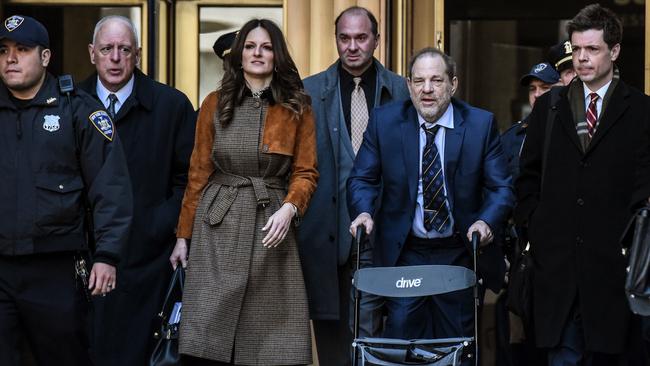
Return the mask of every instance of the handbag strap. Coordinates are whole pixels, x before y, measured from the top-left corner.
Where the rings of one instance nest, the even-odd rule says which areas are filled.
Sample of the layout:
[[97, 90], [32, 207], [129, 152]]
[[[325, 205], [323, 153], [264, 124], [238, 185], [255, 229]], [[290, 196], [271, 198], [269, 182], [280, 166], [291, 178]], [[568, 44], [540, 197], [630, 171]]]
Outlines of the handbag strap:
[[185, 274], [184, 270], [182, 266], [178, 265], [172, 276], [168, 289], [165, 296], [161, 310], [159, 313], [159, 317], [163, 317], [168, 306], [171, 300], [172, 295], [174, 290], [177, 286], [180, 290], [181, 294], [184, 289], [184, 278]]
[[634, 215], [632, 215], [628, 222], [628, 223], [619, 240], [619, 244], [621, 245], [622, 249], [624, 255], [626, 255], [630, 245], [628, 245], [632, 242], [635, 231], [635, 225], [639, 216], [646, 217], [650, 216], [650, 206], [646, 206], [636, 210]]

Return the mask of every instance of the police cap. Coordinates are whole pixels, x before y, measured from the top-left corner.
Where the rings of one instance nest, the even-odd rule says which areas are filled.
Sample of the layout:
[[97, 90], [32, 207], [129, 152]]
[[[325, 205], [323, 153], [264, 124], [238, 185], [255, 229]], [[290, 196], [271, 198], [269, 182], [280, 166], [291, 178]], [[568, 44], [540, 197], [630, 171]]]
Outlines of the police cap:
[[229, 54], [236, 38], [238, 31], [227, 33], [220, 36], [215, 42], [213, 46], [213, 50], [218, 57], [223, 60], [225, 56]]
[[39, 22], [33, 18], [27, 16], [13, 15], [4, 20], [3, 25], [0, 29], [0, 40], [5, 38], [15, 41], [15, 42], [29, 47], [40, 46], [47, 48], [49, 48], [49, 35], [45, 27]]
[[535, 78], [549, 84], [554, 84], [558, 82], [560, 78], [558, 72], [548, 63], [545, 62], [534, 65], [531, 69], [530, 72], [522, 76], [520, 82], [522, 86], [526, 86], [530, 83], [530, 79]]
[[573, 67], [572, 58], [572, 47], [570, 41], [566, 40], [550, 48], [548, 58], [550, 62], [559, 73], [565, 70]]

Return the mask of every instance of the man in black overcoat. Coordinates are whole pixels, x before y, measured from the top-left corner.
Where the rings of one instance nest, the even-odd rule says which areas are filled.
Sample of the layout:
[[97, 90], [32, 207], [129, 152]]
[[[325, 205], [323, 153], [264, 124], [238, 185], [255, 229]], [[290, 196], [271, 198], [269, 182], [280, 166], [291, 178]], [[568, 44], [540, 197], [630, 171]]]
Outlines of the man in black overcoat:
[[[630, 207], [646, 200], [650, 194], [649, 130], [650, 122], [650, 105], [648, 96], [623, 83], [615, 64], [621, 50], [622, 26], [617, 15], [595, 3], [582, 9], [567, 25], [573, 51], [573, 63], [578, 77], [567, 86], [551, 91], [538, 99], [531, 114], [521, 158], [521, 174], [516, 184], [518, 204], [515, 214], [518, 221], [527, 225], [535, 265], [534, 276], [534, 318], [537, 346], [549, 348], [549, 365], [616, 365], [626, 349], [631, 316], [624, 292], [626, 260], [622, 253], [619, 238], [632, 214]], [[553, 125], [547, 131], [547, 122]]]
[[157, 328], [153, 318], [159, 311], [172, 272], [168, 260], [175, 242], [174, 232], [187, 179], [187, 172], [194, 139], [195, 113], [191, 104], [184, 94], [172, 88], [154, 81], [136, 68], [140, 58], [140, 51], [135, 30], [127, 18], [112, 16], [101, 19], [97, 24], [89, 49], [91, 62], [96, 66], [97, 73], [92, 75], [78, 86], [102, 102], [113, 119], [122, 139], [132, 183], [134, 199], [134, 216], [130, 240], [123, 250], [118, 270], [117, 289], [108, 296], [95, 302], [93, 351], [96, 365], [144, 366], [152, 349], [153, 333]]

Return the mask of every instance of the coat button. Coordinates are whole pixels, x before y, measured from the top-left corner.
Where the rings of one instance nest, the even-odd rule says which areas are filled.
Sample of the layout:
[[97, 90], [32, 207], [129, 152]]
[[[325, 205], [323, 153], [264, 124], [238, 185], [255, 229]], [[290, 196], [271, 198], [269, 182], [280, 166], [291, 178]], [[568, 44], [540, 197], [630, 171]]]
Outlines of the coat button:
[[333, 131], [336, 132], [338, 131], [338, 128], [333, 128]]
[[256, 109], [257, 108], [260, 108], [261, 104], [259, 101], [255, 101], [254, 105]]
[[584, 200], [582, 198], [578, 198], [577, 200], [577, 204], [580, 206], [583, 206], [584, 204]]
[[264, 152], [268, 152], [269, 150], [269, 146], [266, 144], [264, 144], [262, 148], [263, 153]]
[[59, 185], [58, 187], [61, 191], [62, 189], [63, 191], [64, 187], [63, 185]]
[[330, 242], [334, 242], [335, 241], [335, 237], [333, 235], [329, 235], [329, 236], [328, 238]]
[[583, 242], [583, 240], [581, 236], [577, 236], [576, 239], [576, 243], [578, 244], [582, 244]]

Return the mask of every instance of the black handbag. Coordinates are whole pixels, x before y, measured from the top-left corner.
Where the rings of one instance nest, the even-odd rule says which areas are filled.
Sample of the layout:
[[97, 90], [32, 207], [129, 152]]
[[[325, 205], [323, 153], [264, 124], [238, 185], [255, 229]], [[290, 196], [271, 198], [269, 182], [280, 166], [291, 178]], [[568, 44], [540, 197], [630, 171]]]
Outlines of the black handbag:
[[511, 312], [519, 316], [522, 320], [526, 328], [529, 328], [532, 323], [533, 273], [533, 259], [530, 252], [530, 245], [528, 242], [526, 246], [522, 251], [517, 254], [514, 265], [511, 271], [510, 280], [508, 286], [508, 295], [506, 305]]
[[650, 316], [650, 285], [648, 277], [648, 273], [650, 270], [650, 207], [645, 207], [637, 211], [637, 212], [631, 219], [625, 232], [621, 240], [626, 255], [628, 259], [627, 275], [625, 283], [625, 289], [631, 311], [637, 314], [645, 316]]
[[161, 310], [157, 315], [161, 323], [160, 328], [154, 335], [157, 342], [150, 358], [149, 366], [181, 366], [180, 356], [178, 348], [179, 321], [173, 321], [170, 325], [170, 317], [175, 304], [181, 300], [185, 275], [183, 267], [179, 265], [174, 272], [171, 279]]

